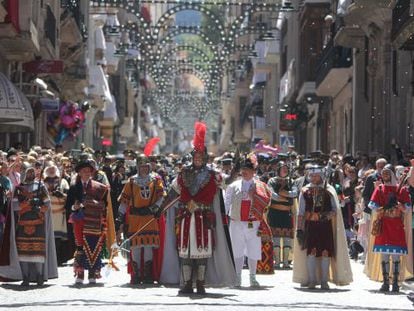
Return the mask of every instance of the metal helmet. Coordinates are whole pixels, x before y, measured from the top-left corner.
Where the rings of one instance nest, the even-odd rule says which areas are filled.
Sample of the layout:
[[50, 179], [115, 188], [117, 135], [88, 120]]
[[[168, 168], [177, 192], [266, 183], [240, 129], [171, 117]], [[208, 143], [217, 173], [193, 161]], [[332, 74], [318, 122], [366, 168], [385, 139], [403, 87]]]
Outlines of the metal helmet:
[[141, 153], [142, 154], [138, 154], [136, 158], [136, 163], [137, 167], [145, 165], [150, 165], [150, 161], [148, 157], [145, 154]]

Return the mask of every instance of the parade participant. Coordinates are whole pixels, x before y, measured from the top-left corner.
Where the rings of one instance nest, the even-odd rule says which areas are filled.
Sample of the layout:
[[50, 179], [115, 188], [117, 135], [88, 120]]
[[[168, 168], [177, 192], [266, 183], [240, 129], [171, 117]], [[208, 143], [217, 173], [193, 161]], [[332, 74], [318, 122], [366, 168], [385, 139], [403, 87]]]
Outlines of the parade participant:
[[1, 247], [3, 236], [4, 225], [6, 220], [8, 205], [9, 204], [12, 192], [11, 191], [12, 185], [10, 180], [8, 177], [8, 167], [7, 162], [3, 161], [1, 162], [0, 163], [0, 247]]
[[390, 167], [385, 166], [382, 170], [381, 175], [381, 181], [378, 180], [375, 184], [375, 188], [368, 206], [374, 211], [371, 223], [371, 236], [368, 256], [364, 272], [372, 279], [377, 281], [381, 280], [381, 276], [378, 267], [380, 263], [382, 274], [382, 279], [383, 283], [380, 289], [381, 292], [388, 292], [390, 288], [390, 277], [391, 266], [390, 259], [392, 259], [392, 292], [399, 292], [399, 277], [403, 280], [412, 276], [412, 237], [410, 228], [411, 220], [411, 203], [409, 193], [406, 187], [402, 184], [398, 185], [394, 174]]
[[381, 181], [381, 172], [387, 163], [387, 159], [381, 158], [376, 161], [375, 165], [376, 167], [374, 172], [368, 176], [366, 180], [364, 185], [365, 185], [363, 192], [363, 197], [365, 204], [365, 208], [364, 212], [369, 213], [371, 212], [371, 210], [368, 206], [370, 200], [375, 188], [375, 183], [377, 180]]
[[16, 154], [11, 153], [13, 154], [10, 156], [8, 156], [9, 174], [8, 176], [12, 183], [12, 190], [13, 192], [14, 188], [20, 184], [20, 180], [21, 176], [20, 172], [22, 164], [20, 157]]
[[224, 158], [220, 161], [222, 166], [221, 169], [222, 173], [227, 174], [225, 175], [230, 175], [232, 171], [232, 163], [233, 159], [231, 158]]
[[268, 185], [272, 193], [272, 198], [270, 207], [267, 216], [268, 223], [272, 230], [274, 254], [275, 268], [279, 270], [281, 261], [281, 246], [283, 242], [283, 269], [290, 269], [288, 258], [293, 245], [292, 241], [294, 232], [293, 224], [294, 206], [294, 200], [298, 195], [297, 188], [293, 185], [289, 175], [289, 169], [286, 163], [282, 161], [278, 163], [276, 170], [277, 176], [270, 179]]
[[67, 249], [65, 241], [67, 241], [67, 222], [65, 206], [66, 194], [69, 188], [68, 182], [64, 179], [60, 177], [59, 170], [54, 164], [45, 168], [44, 173], [44, 183], [48, 191], [51, 200], [52, 216], [52, 220], [58, 264], [60, 266], [69, 259], [72, 254], [68, 255], [66, 249]]
[[241, 286], [241, 275], [245, 254], [248, 258], [250, 278], [250, 287], [256, 287], [260, 286], [256, 278], [257, 261], [261, 259], [261, 238], [259, 232], [259, 227], [263, 217], [264, 209], [270, 204], [271, 193], [266, 184], [255, 178], [257, 163], [256, 157], [253, 153], [242, 159], [241, 165], [241, 173], [242, 179], [237, 180], [228, 186], [226, 190], [225, 199], [226, 209], [231, 218], [230, 225], [230, 233], [237, 277], [237, 282], [236, 286]]
[[66, 157], [62, 157], [60, 160], [61, 164], [60, 168], [61, 174], [61, 178], [66, 180], [69, 185], [71, 180], [72, 174], [72, 163], [70, 159]]
[[346, 230], [347, 239], [349, 242], [355, 237], [355, 233], [353, 232], [355, 220], [354, 216], [355, 210], [355, 189], [358, 184], [357, 172], [355, 167], [348, 164], [345, 164], [343, 169], [345, 178], [344, 178], [342, 186], [342, 191], [341, 210], [344, 222], [345, 232]]
[[70, 186], [67, 198], [66, 206], [71, 208], [72, 211], [69, 222], [72, 223], [76, 247], [74, 266], [75, 280], [75, 284], [82, 284], [84, 280], [84, 269], [88, 270], [88, 278], [90, 284], [95, 284], [97, 279], [101, 277], [100, 272], [102, 265], [102, 252], [105, 245], [105, 239], [107, 250], [114, 241], [113, 215], [108, 192], [108, 187], [92, 179], [95, 171], [95, 164], [90, 160], [82, 160], [77, 164], [76, 169], [77, 175], [75, 183]]
[[114, 165], [113, 172], [114, 170], [111, 180], [111, 195], [113, 211], [114, 216], [116, 219], [118, 214], [119, 204], [118, 199], [123, 190], [124, 186], [128, 181], [128, 179], [126, 175], [126, 170], [125, 163], [122, 161], [117, 161]]
[[23, 280], [21, 286], [28, 286], [30, 282], [35, 282], [40, 286], [49, 279], [57, 277], [57, 268], [53, 229], [52, 225], [50, 201], [47, 190], [41, 181], [35, 179], [35, 169], [31, 167], [25, 171], [25, 176], [23, 182], [15, 188], [7, 224], [9, 226], [7, 237], [9, 243], [3, 243], [0, 255], [2, 259], [2, 266], [0, 266], [0, 276], [12, 281]]
[[311, 183], [303, 187], [299, 196], [299, 205], [297, 221], [296, 241], [299, 245], [294, 245], [294, 253], [293, 280], [310, 289], [314, 289], [317, 284], [321, 284], [321, 289], [329, 290], [328, 280], [338, 285], [348, 285], [352, 280], [352, 273], [349, 260], [345, 235], [342, 217], [337, 196], [334, 188], [322, 179], [323, 168], [319, 166], [315, 165], [308, 168], [308, 175]]
[[117, 221], [117, 229], [118, 241], [122, 231], [126, 234], [125, 239], [134, 235], [129, 242], [130, 246], [129, 271], [131, 275], [131, 284], [137, 284], [141, 283], [152, 284], [158, 277], [159, 266], [154, 272], [153, 266], [156, 262], [154, 259], [154, 251], [160, 247], [160, 230], [158, 222], [154, 220], [154, 217], [159, 218], [160, 207], [162, 199], [165, 194], [164, 187], [161, 177], [157, 174], [151, 171], [151, 165], [148, 157], [151, 153], [155, 145], [151, 146], [151, 139], [145, 148], [144, 153], [137, 157], [136, 162], [138, 173], [130, 178], [128, 183], [125, 184], [119, 199], [120, 205], [119, 205]]
[[[193, 280], [196, 280], [197, 293], [202, 295], [206, 293], [205, 288], [206, 284], [213, 286], [224, 286], [234, 285], [236, 278], [229, 243], [225, 235], [220, 204], [219, 187], [224, 187], [224, 181], [221, 174], [207, 166], [208, 153], [204, 143], [206, 128], [204, 123], [196, 122], [193, 142], [194, 148], [192, 152], [192, 164], [183, 167], [174, 181], [166, 199], [161, 206], [165, 206], [179, 196], [179, 200], [176, 210], [172, 208], [168, 210], [166, 228], [166, 241], [161, 279], [165, 283], [179, 283], [180, 277], [183, 287], [179, 290], [180, 294], [193, 294]], [[176, 248], [178, 248], [178, 255], [180, 262], [178, 261]]]

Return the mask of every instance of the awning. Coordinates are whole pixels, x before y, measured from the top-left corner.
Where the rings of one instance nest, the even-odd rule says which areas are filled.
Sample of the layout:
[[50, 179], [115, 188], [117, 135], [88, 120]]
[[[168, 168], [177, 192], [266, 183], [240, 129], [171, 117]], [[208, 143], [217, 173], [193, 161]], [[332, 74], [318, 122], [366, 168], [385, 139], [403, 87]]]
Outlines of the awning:
[[30, 103], [23, 93], [2, 73], [0, 71], [0, 132], [23, 132], [32, 131], [34, 128], [34, 121], [33, 114]]

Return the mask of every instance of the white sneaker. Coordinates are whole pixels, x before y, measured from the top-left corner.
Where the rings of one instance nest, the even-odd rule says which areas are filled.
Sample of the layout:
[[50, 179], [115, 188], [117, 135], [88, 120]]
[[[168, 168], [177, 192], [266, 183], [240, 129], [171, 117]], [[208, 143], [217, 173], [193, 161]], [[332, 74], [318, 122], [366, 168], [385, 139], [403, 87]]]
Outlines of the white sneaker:
[[75, 280], [75, 284], [83, 284], [83, 279], [79, 278], [76, 278]]
[[90, 278], [88, 279], [89, 283], [90, 284], [96, 284], [96, 279], [94, 278]]

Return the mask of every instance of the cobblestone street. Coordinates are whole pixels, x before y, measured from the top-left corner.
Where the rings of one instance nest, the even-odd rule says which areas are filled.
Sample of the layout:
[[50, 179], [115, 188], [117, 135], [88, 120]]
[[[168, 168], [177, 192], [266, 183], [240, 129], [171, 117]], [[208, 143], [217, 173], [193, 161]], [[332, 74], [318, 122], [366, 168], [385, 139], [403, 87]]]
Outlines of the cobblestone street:
[[[301, 289], [299, 285], [291, 282], [291, 271], [278, 271], [273, 275], [259, 275], [258, 280], [262, 285], [261, 289], [251, 290], [248, 286], [248, 270], [243, 270], [243, 289], [215, 288], [207, 288], [208, 295], [204, 297], [197, 296], [185, 297], [177, 295], [178, 288], [172, 287], [133, 288], [128, 285], [128, 278], [125, 265], [120, 265], [121, 271], [110, 273], [109, 277], [94, 286], [85, 285], [80, 288], [73, 285], [72, 271], [70, 267], [59, 268], [59, 279], [50, 281], [41, 288], [33, 287], [28, 290], [24, 290], [17, 284], [3, 284], [0, 288], [0, 294], [2, 301], [0, 307], [9, 310], [70, 310], [90, 310], [96, 308], [103, 310], [161, 310], [238, 310], [319, 310], [413, 310], [413, 305], [406, 297], [407, 292], [402, 291], [398, 294], [381, 294], [377, 292], [380, 284], [368, 280], [362, 272], [363, 266], [357, 263], [353, 263], [354, 281], [350, 286], [342, 287], [331, 286], [329, 293], [318, 290]], [[118, 264], [123, 260], [117, 259]]]

